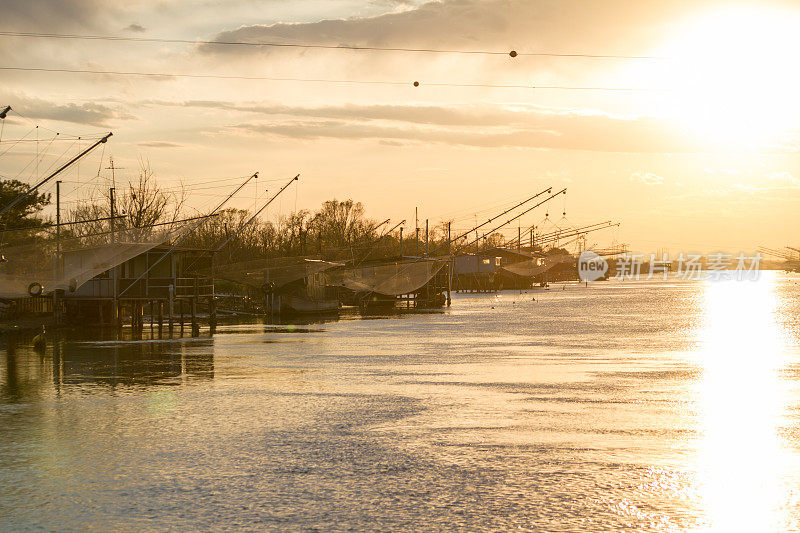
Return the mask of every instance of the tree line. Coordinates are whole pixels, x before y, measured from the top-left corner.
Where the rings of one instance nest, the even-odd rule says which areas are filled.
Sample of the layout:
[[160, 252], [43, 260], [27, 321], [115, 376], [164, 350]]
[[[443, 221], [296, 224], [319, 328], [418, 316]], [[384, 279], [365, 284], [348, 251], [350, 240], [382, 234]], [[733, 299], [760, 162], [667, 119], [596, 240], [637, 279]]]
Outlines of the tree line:
[[[448, 223], [443, 222], [431, 227], [426, 240], [425, 232], [406, 227], [404, 233], [398, 228], [388, 233], [394, 225], [387, 222], [381, 223], [367, 216], [363, 204], [351, 199], [326, 201], [316, 210], [300, 210], [279, 217], [274, 221], [252, 218], [253, 213], [246, 209], [225, 209], [206, 219], [201, 219], [188, 208], [188, 188], [165, 189], [159, 185], [149, 163], [142, 161], [138, 173], [115, 189], [114, 211], [109, 193], [98, 194], [72, 205], [62, 215], [58, 236], [65, 249], [100, 245], [122, 239], [141, 241], [156, 238], [170, 230], [190, 229], [180, 246], [217, 251], [219, 259], [229, 263], [265, 258], [288, 257], [309, 257], [340, 261], [363, 261], [424, 254], [441, 255], [461, 249], [474, 235], [448, 246]], [[53, 216], [44, 214], [53, 201], [52, 194], [34, 193], [0, 217], [1, 245], [52, 243], [56, 238]], [[0, 179], [0, 207], [27, 191], [28, 185], [16, 180]], [[502, 244], [501, 234], [492, 234], [471, 245], [467, 251], [487, 249]]]

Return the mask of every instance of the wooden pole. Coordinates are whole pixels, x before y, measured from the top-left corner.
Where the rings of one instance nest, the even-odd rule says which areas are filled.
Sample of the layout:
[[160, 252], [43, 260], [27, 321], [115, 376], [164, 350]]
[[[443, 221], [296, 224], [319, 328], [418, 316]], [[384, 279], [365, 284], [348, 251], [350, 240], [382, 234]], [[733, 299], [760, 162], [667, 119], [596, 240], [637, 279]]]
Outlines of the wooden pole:
[[158, 303], [158, 334], [159, 338], [163, 338], [163, 301], [159, 300]]
[[191, 336], [193, 337], [197, 336], [197, 332], [199, 328], [197, 321], [197, 303], [199, 296], [199, 291], [198, 278], [196, 275], [194, 278], [194, 295], [191, 301]]
[[425, 234], [426, 253], [425, 251], [426, 258], [429, 254], [429, 221], [430, 220], [426, 219]]
[[418, 207], [415, 207], [415, 256], [419, 256], [419, 233], [420, 231], [419, 226], [418, 211]]
[[[60, 189], [61, 181], [56, 181], [56, 259], [54, 265], [54, 279], [59, 279], [61, 258], [60, 229]], [[62, 317], [60, 312], [59, 291], [54, 289], [52, 297], [53, 301], [52, 302], [53, 312], [56, 325], [61, 325]]]
[[211, 290], [209, 298], [209, 322], [211, 334], [215, 332], [217, 321], [214, 278], [215, 274], [215, 257], [212, 252], [211, 259], [211, 277], [210, 281], [211, 285]]
[[447, 227], [448, 251], [448, 275], [447, 298], [447, 306], [449, 307], [451, 304], [452, 276], [453, 264], [453, 259], [451, 255], [451, 222], [447, 222]]

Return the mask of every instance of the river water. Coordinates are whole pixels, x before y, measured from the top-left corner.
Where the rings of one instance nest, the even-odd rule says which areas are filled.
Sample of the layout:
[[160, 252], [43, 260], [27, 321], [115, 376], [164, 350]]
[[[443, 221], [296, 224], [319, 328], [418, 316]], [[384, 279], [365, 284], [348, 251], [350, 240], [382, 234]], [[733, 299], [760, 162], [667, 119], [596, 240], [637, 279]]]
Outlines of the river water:
[[32, 350], [29, 336], [4, 336], [0, 355], [0, 530], [324, 530], [749, 531], [800, 530], [800, 277], [764, 272], [758, 282], [647, 281], [557, 285], [535, 292], [454, 296], [452, 308], [443, 312], [367, 318], [347, 314], [339, 321], [300, 325], [229, 325], [197, 339], [118, 341], [83, 332], [67, 332], [51, 338], [44, 355]]

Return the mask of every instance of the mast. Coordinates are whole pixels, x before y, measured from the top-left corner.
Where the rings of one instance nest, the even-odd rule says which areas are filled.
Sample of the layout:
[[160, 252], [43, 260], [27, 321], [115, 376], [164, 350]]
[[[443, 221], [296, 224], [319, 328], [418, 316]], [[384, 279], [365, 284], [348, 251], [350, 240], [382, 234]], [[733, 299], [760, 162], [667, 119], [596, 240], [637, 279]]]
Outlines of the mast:
[[23, 200], [29, 196], [53, 178], [76, 162], [101, 144], [106, 143], [108, 139], [114, 134], [109, 133], [108, 134], [83, 151], [35, 185], [29, 188], [26, 192], [21, 194], [0, 210], [0, 215], [2, 215]]
[[190, 235], [196, 230], [209, 218], [213, 216], [239, 191], [251, 180], [257, 176], [259, 172], [256, 172], [242, 183], [207, 215], [200, 218], [197, 224], [195, 224], [191, 231], [186, 231], [182, 237], [165, 253], [162, 255], [139, 276], [122, 291], [117, 296], [118, 299], [145, 276], [157, 265], [162, 261]]
[[436, 248], [433, 252], [434, 255], [441, 249], [467, 236], [474, 231], [477, 236], [477, 230], [486, 225], [489, 224], [498, 218], [504, 215], [542, 195], [550, 193], [552, 190], [552, 186], [507, 209], [501, 213], [493, 217], [482, 223], [477, 225], [465, 232], [451, 239], [447, 242]]
[[225, 246], [245, 227], [258, 217], [277, 197], [295, 181], [298, 181], [300, 174], [298, 174], [283, 186], [280, 190], [246, 221], [242, 224], [220, 245], [214, 250], [215, 253], [220, 251]]
[[[516, 215], [500, 225], [495, 227], [484, 234], [485, 235], [490, 235], [496, 231], [516, 220], [529, 212], [545, 203], [562, 194], [566, 194], [567, 189], [565, 188], [560, 191], [539, 202], [533, 206], [527, 209]], [[468, 243], [462, 246], [461, 249], [470, 246], [470, 245], [479, 241], [479, 238], [477, 238], [472, 242]], [[493, 217], [496, 219], [501, 215], [498, 215], [498, 217]]]

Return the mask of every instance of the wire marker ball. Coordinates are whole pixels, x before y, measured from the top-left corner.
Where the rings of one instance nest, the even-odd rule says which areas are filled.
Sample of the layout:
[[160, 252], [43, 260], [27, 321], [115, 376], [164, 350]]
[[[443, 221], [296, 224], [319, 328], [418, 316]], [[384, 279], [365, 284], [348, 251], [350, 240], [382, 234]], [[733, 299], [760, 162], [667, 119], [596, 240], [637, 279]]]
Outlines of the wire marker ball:
[[514, 58], [517, 57], [518, 53], [514, 50], [511, 50], [509, 54], [510, 56], [510, 57]]
[[418, 81], [414, 81], [413, 84], [414, 87], [419, 87], [419, 85], [420, 85]]

